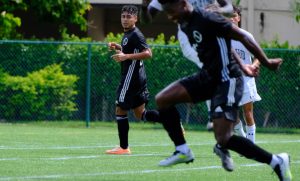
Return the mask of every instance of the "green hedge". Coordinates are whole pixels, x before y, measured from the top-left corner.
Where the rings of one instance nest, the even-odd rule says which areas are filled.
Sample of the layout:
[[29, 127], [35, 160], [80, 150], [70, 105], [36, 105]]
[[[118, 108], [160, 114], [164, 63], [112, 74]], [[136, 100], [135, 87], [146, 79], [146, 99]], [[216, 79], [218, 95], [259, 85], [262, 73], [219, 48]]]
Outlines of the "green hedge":
[[0, 92], [0, 111], [3, 119], [16, 120], [48, 119], [66, 119], [70, 117], [73, 112], [77, 110], [76, 106], [74, 102], [74, 96], [78, 93], [75, 89], [75, 83], [78, 78], [74, 75], [66, 75], [63, 73], [60, 65], [55, 64], [47, 66], [43, 69], [29, 73], [25, 76], [12, 76], [2, 71], [1, 73]]
[[[63, 63], [61, 66], [63, 72], [68, 75], [70, 74], [75, 75], [79, 78], [74, 84], [78, 93], [75, 97], [75, 102], [77, 110], [73, 112], [69, 119], [84, 120], [86, 115], [87, 75], [87, 64], [89, 56], [91, 61], [91, 120], [114, 120], [115, 98], [115, 92], [119, 82], [120, 76], [120, 65], [110, 58], [111, 54], [108, 50], [106, 44], [98, 43], [52, 42], [8, 42], [4, 43], [0, 43], [0, 66], [4, 72], [14, 76], [25, 76], [30, 72], [37, 71], [49, 65]], [[258, 91], [263, 99], [262, 101], [255, 103], [255, 115], [258, 126], [268, 123], [268, 125], [274, 125], [290, 127], [300, 127], [300, 115], [298, 110], [300, 109], [300, 103], [299, 99], [300, 95], [299, 87], [300, 83], [300, 51], [295, 50], [271, 49], [266, 49], [266, 52], [269, 57], [282, 57], [284, 60], [281, 70], [275, 73], [270, 71], [265, 68], [261, 68], [261, 73], [257, 80]], [[148, 108], [155, 108], [154, 97], [160, 90], [173, 81], [197, 71], [195, 66], [184, 58], [178, 46], [162, 46], [151, 46], [153, 53], [153, 58], [149, 60], [145, 60], [146, 71], [148, 78], [148, 85], [151, 96]], [[179, 106], [180, 112], [184, 121], [194, 123], [206, 124], [207, 118], [207, 112], [205, 104], [191, 105], [184, 104]], [[7, 110], [2, 109], [0, 113], [3, 115]], [[265, 116], [270, 113], [270, 117], [265, 119]]]

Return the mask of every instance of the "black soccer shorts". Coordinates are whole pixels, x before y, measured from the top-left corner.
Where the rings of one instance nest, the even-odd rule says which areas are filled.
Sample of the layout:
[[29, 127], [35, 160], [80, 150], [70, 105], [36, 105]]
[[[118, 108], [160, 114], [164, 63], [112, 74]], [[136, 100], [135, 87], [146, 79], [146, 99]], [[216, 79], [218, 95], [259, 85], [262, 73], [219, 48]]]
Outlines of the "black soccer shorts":
[[145, 88], [141, 90], [136, 92], [129, 91], [124, 95], [122, 95], [121, 91], [117, 91], [117, 92], [116, 106], [118, 106], [122, 108], [124, 110], [128, 110], [133, 109], [140, 106], [141, 105], [145, 103], [146, 104], [148, 103], [149, 99], [149, 92], [147, 88]]
[[211, 100], [211, 113], [212, 119], [219, 118], [225, 116], [228, 120], [232, 121], [236, 121], [237, 118], [238, 104], [241, 99], [243, 91], [243, 80], [242, 76], [235, 78], [231, 78], [230, 80], [223, 82], [217, 80], [211, 77], [206, 71], [202, 69], [197, 73], [179, 80], [179, 83], [184, 86], [187, 91], [191, 97], [193, 102], [195, 103], [208, 100]]

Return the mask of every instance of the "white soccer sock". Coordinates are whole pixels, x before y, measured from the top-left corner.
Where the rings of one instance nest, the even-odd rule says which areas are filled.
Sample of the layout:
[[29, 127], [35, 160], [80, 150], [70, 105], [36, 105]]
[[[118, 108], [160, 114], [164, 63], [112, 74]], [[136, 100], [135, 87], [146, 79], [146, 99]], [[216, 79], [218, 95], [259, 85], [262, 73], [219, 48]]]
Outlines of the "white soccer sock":
[[247, 136], [246, 137], [251, 141], [254, 143], [255, 143], [255, 138], [256, 128], [255, 124], [251, 126], [246, 126], [246, 130]]
[[270, 164], [269, 165], [274, 169], [276, 165], [280, 163], [282, 161], [280, 160], [279, 159], [276, 155], [272, 155], [272, 159]]
[[239, 136], [246, 137], [246, 135], [244, 131], [242, 121], [240, 120], [238, 124], [234, 126], [234, 132]]
[[181, 152], [182, 153], [188, 153], [189, 149], [190, 150], [187, 144], [186, 143], [178, 146], [176, 146], [176, 150]]

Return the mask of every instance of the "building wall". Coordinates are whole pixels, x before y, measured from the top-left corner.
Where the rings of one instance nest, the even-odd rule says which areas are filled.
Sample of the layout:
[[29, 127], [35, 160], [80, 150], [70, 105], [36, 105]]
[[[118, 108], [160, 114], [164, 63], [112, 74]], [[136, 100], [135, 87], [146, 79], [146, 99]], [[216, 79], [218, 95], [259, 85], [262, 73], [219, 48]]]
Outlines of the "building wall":
[[[292, 13], [290, 4], [291, 0], [241, 0], [242, 12], [242, 27], [252, 33], [258, 42], [265, 41], [263, 40], [270, 41], [278, 37], [280, 42], [288, 41], [292, 45], [300, 45], [300, 23], [297, 23]], [[92, 4], [93, 8], [88, 17], [89, 27], [88, 35], [95, 40], [103, 40], [106, 34], [110, 32], [117, 33], [122, 33], [122, 28], [120, 22], [120, 13], [122, 5], [102, 4]], [[139, 22], [137, 25], [142, 31], [146, 37], [154, 38], [159, 34], [163, 32], [167, 38], [172, 35], [176, 35], [177, 30], [176, 25], [171, 22], [166, 18], [165, 14], [161, 13], [158, 17], [156, 17], [151, 25], [141, 25]], [[263, 26], [262, 27], [261, 14], [264, 16]]]
[[[265, 40], [268, 41], [274, 40], [277, 36], [280, 42], [288, 41], [292, 45], [300, 45], [300, 23], [297, 23], [291, 10], [291, 0], [241, 0], [242, 12], [242, 28], [246, 29], [252, 33], [258, 42]], [[264, 17], [263, 26], [262, 25], [262, 21], [261, 17], [262, 13]], [[253, 10], [251, 10], [251, 2], [249, 1], [253, 1]]]
[[[102, 41], [108, 33], [113, 32], [114, 34], [123, 32], [123, 29], [121, 25], [120, 15], [121, 11], [121, 5], [93, 5], [93, 9], [89, 12], [88, 21], [88, 36], [92, 37], [93, 40]], [[156, 38], [160, 33], [164, 33], [168, 39], [172, 35], [176, 35], [177, 29], [177, 25], [169, 21], [164, 13], [160, 13], [154, 20], [151, 24], [146, 25], [142, 24], [138, 21], [137, 25], [141, 30], [147, 38]]]

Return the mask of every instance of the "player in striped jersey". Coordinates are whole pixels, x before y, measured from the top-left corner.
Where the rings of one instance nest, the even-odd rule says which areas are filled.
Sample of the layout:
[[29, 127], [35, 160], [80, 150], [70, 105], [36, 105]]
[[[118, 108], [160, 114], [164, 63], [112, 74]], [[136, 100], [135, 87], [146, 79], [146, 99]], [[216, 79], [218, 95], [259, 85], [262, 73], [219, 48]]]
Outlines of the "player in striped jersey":
[[120, 45], [114, 42], [108, 43], [109, 49], [115, 51], [115, 54], [111, 57], [121, 65], [121, 80], [117, 90], [116, 109], [115, 113], [117, 122], [120, 145], [115, 148], [106, 151], [107, 154], [131, 154], [128, 143], [129, 122], [127, 115], [128, 111], [132, 109], [136, 118], [141, 119], [145, 110], [145, 106], [149, 99], [149, 93], [147, 87], [147, 80], [143, 60], [152, 57], [152, 52], [147, 44], [143, 34], [141, 32], [136, 26], [138, 11], [138, 7], [131, 5], [127, 5], [122, 7], [121, 16], [121, 21], [124, 31], [124, 35]]
[[183, 31], [188, 37], [190, 43], [197, 52], [203, 66], [199, 72], [193, 75], [172, 83], [160, 92], [156, 97], [156, 101], [162, 122], [171, 139], [180, 150], [176, 150], [174, 154], [159, 163], [162, 166], [168, 166], [180, 163], [188, 163], [194, 160], [194, 156], [180, 132], [180, 121], [179, 114], [175, 106], [177, 104], [187, 102], [198, 102], [210, 99], [211, 103], [212, 118], [214, 123], [214, 132], [217, 143], [214, 148], [214, 152], [221, 158], [224, 169], [228, 171], [233, 171], [233, 164], [229, 154], [228, 150], [234, 151], [246, 157], [262, 163], [269, 164], [274, 170], [281, 181], [290, 181], [292, 178], [289, 166], [289, 156], [286, 152], [276, 155], [270, 153], [256, 145], [248, 139], [238, 136], [232, 134], [233, 127], [238, 115], [238, 105], [242, 95], [243, 89], [243, 80], [240, 68], [248, 75], [257, 75], [252, 65], [243, 64], [242, 62], [231, 47], [231, 39], [240, 41], [260, 62], [264, 66], [272, 70], [277, 70], [283, 61], [280, 58], [268, 59], [260, 47], [241, 30], [227, 19], [215, 13], [210, 13], [202, 10], [198, 11], [194, 11], [192, 5], [186, 0], [159, 0], [167, 14], [169, 19], [176, 23], [179, 23]]
[[[197, 12], [201, 9], [204, 9], [208, 11], [217, 12], [222, 14], [228, 16], [232, 15], [233, 9], [231, 0], [189, 0], [189, 1]], [[194, 63], [195, 63], [198, 68], [202, 68], [202, 64], [200, 61], [196, 51], [192, 48], [185, 33], [183, 33], [179, 25], [178, 27], [177, 38], [178, 38], [183, 55], [189, 60]], [[144, 0], [143, 3], [142, 10], [140, 14], [140, 15], [142, 22], [147, 23], [151, 22], [154, 17], [161, 11], [163, 10], [161, 4], [157, 1], [159, 0], [151, 0], [150, 2], [146, 0]], [[210, 118], [210, 101], [207, 101], [207, 105], [209, 114], [208, 129], [212, 129], [212, 125], [213, 125]], [[182, 126], [182, 130], [184, 131], [184, 129]]]

